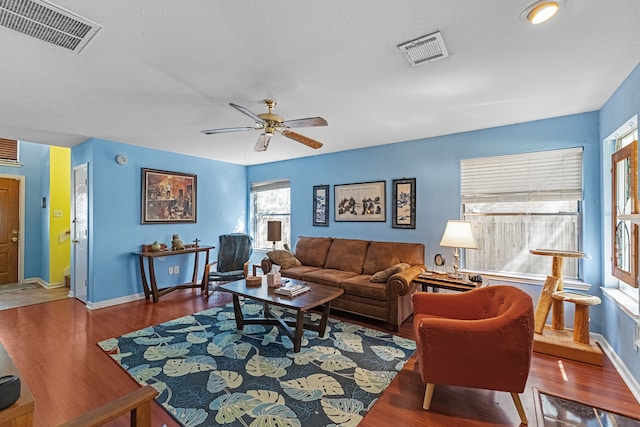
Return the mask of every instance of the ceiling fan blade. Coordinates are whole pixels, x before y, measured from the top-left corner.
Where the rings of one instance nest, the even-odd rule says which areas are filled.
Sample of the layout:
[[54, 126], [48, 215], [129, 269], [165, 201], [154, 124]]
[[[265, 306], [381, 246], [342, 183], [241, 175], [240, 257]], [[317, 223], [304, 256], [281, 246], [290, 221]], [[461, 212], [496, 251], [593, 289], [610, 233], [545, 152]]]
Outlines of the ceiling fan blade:
[[287, 130], [281, 130], [280, 132], [286, 137], [294, 140], [310, 147], [314, 149], [322, 148], [323, 144], [313, 139], [297, 133]]
[[302, 127], [321, 126], [327, 126], [328, 124], [324, 118], [320, 117], [310, 117], [312, 118], [307, 118], [291, 120], [284, 121], [283, 124], [285, 127], [292, 128]]
[[259, 137], [255, 147], [254, 146], [254, 151], [259, 152], [266, 151], [268, 147], [272, 134], [262, 133]]
[[246, 108], [233, 103], [229, 103], [229, 105], [235, 108], [246, 115], [250, 117], [256, 121], [256, 123], [263, 123], [263, 120], [257, 115]]
[[243, 131], [248, 130], [253, 130], [257, 128], [255, 127], [236, 127], [234, 128], [226, 128], [216, 129], [202, 130], [201, 133], [208, 135], [213, 134], [231, 132]]

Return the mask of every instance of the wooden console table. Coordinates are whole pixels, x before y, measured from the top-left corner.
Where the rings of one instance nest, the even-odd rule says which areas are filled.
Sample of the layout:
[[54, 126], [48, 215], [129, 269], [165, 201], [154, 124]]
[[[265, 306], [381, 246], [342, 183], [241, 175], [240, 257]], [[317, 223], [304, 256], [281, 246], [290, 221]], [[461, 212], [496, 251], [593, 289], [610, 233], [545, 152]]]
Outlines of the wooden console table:
[[[197, 247], [192, 247], [179, 250], [166, 250], [155, 252], [145, 250], [132, 253], [139, 258], [141, 277], [146, 301], [151, 296], [154, 303], [159, 301], [160, 296], [179, 289], [190, 288], [202, 288], [202, 284], [198, 280], [199, 253], [206, 252], [205, 265], [209, 263], [209, 252], [215, 246], [199, 246]], [[156, 258], [180, 255], [185, 255], [188, 254], [195, 254], [193, 273], [191, 282], [186, 283], [170, 287], [158, 289], [155, 272], [154, 261]], [[149, 276], [148, 281], [144, 263], [145, 258], [147, 260]], [[145, 244], [143, 247], [149, 246]]]
[[0, 427], [29, 427], [33, 426], [34, 403], [34, 399], [28, 387], [19, 373], [3, 346], [0, 343], [0, 372], [4, 375], [14, 375], [20, 377], [20, 397], [14, 404], [0, 411]]

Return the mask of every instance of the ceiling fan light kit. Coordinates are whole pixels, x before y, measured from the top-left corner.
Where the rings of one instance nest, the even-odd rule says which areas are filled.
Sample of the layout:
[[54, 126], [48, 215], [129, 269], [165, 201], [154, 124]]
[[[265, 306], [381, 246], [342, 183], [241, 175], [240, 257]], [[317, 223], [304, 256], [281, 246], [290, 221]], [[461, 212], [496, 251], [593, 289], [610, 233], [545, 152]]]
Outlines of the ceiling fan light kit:
[[240, 127], [202, 130], [201, 133], [208, 135], [222, 133], [250, 130], [264, 130], [258, 139], [253, 151], [265, 151], [268, 147], [271, 137], [277, 132], [288, 138], [303, 144], [311, 148], [316, 149], [321, 148], [323, 144], [313, 139], [289, 130], [289, 128], [319, 126], [328, 126], [327, 121], [321, 117], [314, 117], [291, 120], [286, 120], [272, 111], [276, 105], [276, 101], [271, 99], [266, 99], [262, 102], [267, 106], [268, 113], [256, 114], [244, 107], [231, 103], [229, 105], [246, 115], [252, 118], [255, 122], [255, 127]]

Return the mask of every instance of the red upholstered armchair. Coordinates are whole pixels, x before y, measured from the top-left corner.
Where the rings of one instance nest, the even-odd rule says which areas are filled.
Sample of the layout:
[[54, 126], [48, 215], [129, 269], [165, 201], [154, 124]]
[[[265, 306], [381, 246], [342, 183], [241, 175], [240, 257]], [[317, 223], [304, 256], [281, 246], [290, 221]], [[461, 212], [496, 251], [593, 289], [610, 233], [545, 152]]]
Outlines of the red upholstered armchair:
[[444, 384], [510, 392], [523, 424], [527, 424], [527, 419], [518, 393], [523, 393], [529, 373], [532, 349], [534, 324], [533, 304], [530, 296], [517, 288], [509, 286], [489, 286], [462, 293], [446, 294], [418, 292], [413, 295], [414, 313], [414, 329], [417, 342], [418, 363], [421, 376], [426, 386], [423, 408], [429, 410], [435, 384]]

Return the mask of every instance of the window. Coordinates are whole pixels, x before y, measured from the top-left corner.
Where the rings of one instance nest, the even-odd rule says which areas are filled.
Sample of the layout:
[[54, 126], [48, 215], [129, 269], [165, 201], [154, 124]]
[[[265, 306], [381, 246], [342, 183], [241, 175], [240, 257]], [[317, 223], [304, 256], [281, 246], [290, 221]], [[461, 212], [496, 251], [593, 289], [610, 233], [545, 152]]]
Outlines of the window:
[[267, 241], [267, 223], [274, 220], [281, 221], [282, 241], [276, 242], [278, 247], [282, 247], [283, 244], [290, 244], [290, 185], [288, 180], [282, 180], [280, 181], [258, 182], [251, 183], [251, 203], [252, 221], [251, 234], [253, 238], [253, 246], [257, 249], [272, 249], [273, 242]]
[[612, 156], [612, 221], [612, 275], [619, 279], [619, 288], [631, 296], [637, 295], [637, 291], [632, 290], [637, 287], [637, 250], [638, 246], [637, 227], [631, 221], [618, 219], [618, 215], [638, 214], [638, 203], [637, 148], [638, 130], [634, 120], [634, 125], [627, 128], [627, 132], [615, 136], [615, 151]]
[[[581, 208], [582, 192], [582, 148], [569, 149], [461, 160], [461, 194], [463, 218], [471, 221], [479, 249], [466, 251], [466, 266], [471, 269], [509, 273], [544, 274], [549, 270], [549, 258], [530, 254], [529, 249], [552, 249], [570, 251], [580, 251], [582, 222]], [[564, 277], [569, 278], [579, 278], [579, 259], [566, 259], [564, 263]]]

